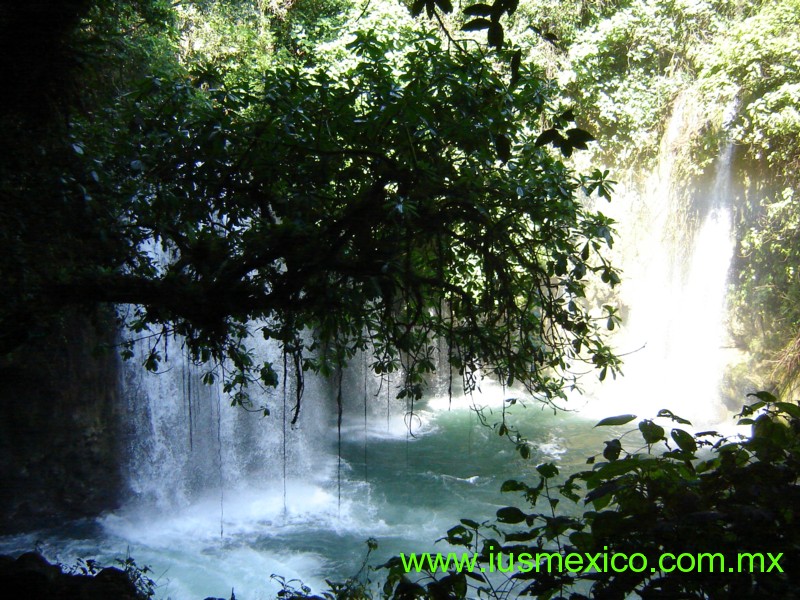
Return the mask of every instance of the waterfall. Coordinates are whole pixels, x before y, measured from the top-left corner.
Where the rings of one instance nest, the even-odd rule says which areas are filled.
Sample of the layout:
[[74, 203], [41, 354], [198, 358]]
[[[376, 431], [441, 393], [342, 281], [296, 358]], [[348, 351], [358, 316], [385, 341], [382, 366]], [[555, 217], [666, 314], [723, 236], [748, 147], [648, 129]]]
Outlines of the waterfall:
[[728, 276], [734, 245], [730, 197], [730, 176], [732, 145], [726, 144], [717, 160], [716, 174], [705, 215], [700, 214], [701, 224], [694, 237], [692, 250], [686, 265], [682, 293], [678, 301], [661, 359], [673, 372], [672, 386], [667, 391], [676, 400], [675, 411], [682, 411], [704, 422], [712, 422], [725, 416], [719, 403], [719, 386], [724, 364], [724, 355], [720, 350], [725, 344], [725, 317]]
[[[249, 600], [273, 599], [277, 591], [271, 572], [324, 589], [323, 578], [352, 575], [359, 566], [367, 537], [378, 537], [383, 560], [400, 552], [436, 550], [430, 543], [463, 517], [490, 518], [507, 500], [498, 490], [509, 474], [533, 481], [537, 463], [557, 460], [567, 473], [584, 467], [586, 456], [597, 452], [606, 433], [581, 417], [513, 406], [513, 418], [532, 445], [533, 459], [525, 462], [497, 432], [478, 426], [470, 407], [483, 406], [491, 423], [508, 408], [505, 399], [517, 393], [488, 378], [480, 382], [480, 390], [470, 395], [448, 372], [444, 341], [438, 348], [439, 372], [431, 380], [431, 396], [415, 407], [412, 420], [405, 400], [396, 400], [403, 373], [373, 375], [371, 354], [358, 354], [337, 381], [307, 375], [299, 422], [290, 425], [296, 384], [290, 372], [277, 389], [254, 390], [254, 405], [269, 405], [269, 417], [232, 406], [222, 387], [221, 366], [212, 385], [201, 382], [211, 366], [195, 364], [186, 356], [179, 339], [170, 339], [157, 375], [140, 367], [153, 340], [136, 341], [135, 356], [123, 367], [122, 414], [127, 461], [123, 471], [129, 490], [124, 506], [90, 524], [37, 535], [51, 555], [69, 564], [77, 557], [97, 556], [106, 564], [127, 551], [141, 564], [151, 564], [164, 596], [184, 600], [230, 594]], [[619, 353], [626, 353], [625, 376], [592, 389], [595, 399], [583, 410], [601, 417], [628, 412], [647, 418], [666, 407], [698, 425], [719, 423], [726, 413], [717, 392], [723, 362], [719, 350], [725, 342], [725, 296], [732, 249], [732, 146], [723, 144], [705, 179], [707, 185], [690, 187], [678, 166], [693, 126], [692, 106], [684, 99], [677, 102], [661, 143], [659, 158], [651, 173], [620, 186], [613, 202], [601, 208], [620, 223], [612, 263], [621, 267], [624, 276], [616, 297], [601, 301], [620, 304], [625, 328], [613, 341]], [[277, 344], [260, 341], [253, 360], [283, 365], [283, 356]], [[30, 550], [29, 538], [0, 540], [5, 552]], [[344, 413], [339, 443], [337, 432], [339, 382]]]
[[676, 103], [661, 143], [657, 166], [642, 184], [631, 183], [615, 198], [621, 253], [615, 263], [622, 267], [623, 277], [619, 299], [622, 306], [624, 331], [614, 339], [619, 353], [625, 353], [624, 377], [596, 392], [600, 398], [589, 406], [591, 413], [607, 415], [623, 411], [651, 418], [663, 407], [693, 421], [695, 425], [716, 425], [727, 420], [727, 410], [720, 398], [719, 386], [725, 365], [723, 348], [726, 344], [726, 296], [734, 243], [732, 228], [732, 144], [725, 142], [712, 166], [714, 175], [697, 186], [679, 168], [680, 160], [687, 160], [685, 153], [696, 115], [687, 98], [682, 96]]
[[[244, 490], [258, 489], [271, 506], [263, 517], [277, 523], [298, 505], [290, 490], [299, 486], [301, 498], [308, 496], [308, 482], [334, 497], [338, 516], [343, 477], [368, 481], [371, 440], [410, 439], [409, 430], [423, 431], [430, 420], [420, 409], [409, 423], [408, 407], [394, 398], [402, 376], [399, 372], [379, 378], [369, 373], [370, 355], [358, 356], [335, 382], [308, 376], [300, 422], [289, 428], [282, 388], [264, 391], [255, 404], [267, 403], [273, 412], [268, 418], [230, 407], [219, 381], [211, 386], [201, 384], [206, 367], [193, 364], [179, 352], [180, 341], [174, 341], [175, 350], [158, 375], [143, 372], [135, 359], [125, 371], [130, 457], [127, 476], [135, 503], [172, 510], [216, 497], [219, 521], [235, 519], [235, 506], [226, 509], [226, 498], [233, 502]], [[724, 365], [718, 348], [724, 344], [727, 276], [733, 249], [731, 209], [731, 144], [723, 144], [706, 185], [692, 188], [678, 168], [699, 115], [687, 96], [678, 99], [662, 138], [657, 164], [650, 174], [625, 185], [606, 211], [619, 222], [618, 255], [611, 260], [622, 268], [623, 282], [619, 298], [625, 328], [614, 340], [619, 353], [626, 353], [625, 376], [598, 389], [588, 410], [604, 416], [621, 411], [652, 417], [662, 407], [701, 423], [718, 423], [726, 416], [717, 390]], [[427, 407], [434, 411], [450, 406], [451, 382], [445, 367], [446, 349], [442, 340], [438, 349], [440, 370], [431, 382], [433, 398]], [[339, 461], [342, 442], [361, 439], [363, 460]], [[258, 350], [260, 359], [279, 365], [283, 362], [279, 347], [265, 343]], [[344, 420], [337, 426], [336, 406], [342, 403]], [[296, 381], [287, 381], [290, 407]], [[488, 395], [502, 401], [504, 389]]]
[[[254, 390], [254, 405], [265, 404], [271, 409], [268, 417], [263, 412], [230, 406], [230, 400], [222, 388], [222, 372], [219, 366], [213, 370], [215, 382], [209, 385], [201, 381], [211, 366], [194, 364], [182, 351], [179, 340], [172, 340], [168, 358], [160, 364], [158, 373], [146, 372], [141, 366], [141, 359], [149, 349], [145, 340], [136, 343], [136, 356], [124, 367], [124, 397], [127, 404], [128, 452], [126, 476], [132, 497], [131, 506], [164, 512], [178, 511], [198, 502], [218, 498], [224, 499], [219, 511], [224, 511], [225, 496], [233, 503], [244, 489], [249, 495], [258, 490], [261, 502], [268, 500], [272, 514], [263, 516], [278, 520], [284, 508], [303, 504], [291, 496], [291, 489], [297, 485], [324, 484], [331, 476], [331, 404], [326, 382], [311, 378], [307, 381], [301, 417], [296, 425], [290, 425], [296, 383], [290, 376], [285, 388]], [[258, 359], [280, 365], [283, 358], [277, 345], [265, 343], [256, 350]]]

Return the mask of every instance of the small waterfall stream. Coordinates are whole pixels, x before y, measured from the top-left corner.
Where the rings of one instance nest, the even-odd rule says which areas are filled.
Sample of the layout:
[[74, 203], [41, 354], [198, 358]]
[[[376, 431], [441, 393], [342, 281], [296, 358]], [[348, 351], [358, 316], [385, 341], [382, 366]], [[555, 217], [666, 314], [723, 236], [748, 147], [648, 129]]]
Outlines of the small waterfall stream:
[[730, 175], [732, 146], [728, 143], [721, 152], [716, 165], [716, 174], [713, 187], [710, 191], [705, 215], [700, 215], [701, 223], [694, 237], [694, 246], [687, 262], [683, 293], [672, 315], [673, 322], [660, 359], [673, 376], [665, 381], [665, 398], [671, 396], [676, 414], [690, 414], [698, 423], [715, 424], [726, 418], [726, 414], [719, 400], [719, 386], [724, 366], [723, 354], [719, 351], [725, 343], [725, 314], [728, 277], [734, 247], [730, 192]]

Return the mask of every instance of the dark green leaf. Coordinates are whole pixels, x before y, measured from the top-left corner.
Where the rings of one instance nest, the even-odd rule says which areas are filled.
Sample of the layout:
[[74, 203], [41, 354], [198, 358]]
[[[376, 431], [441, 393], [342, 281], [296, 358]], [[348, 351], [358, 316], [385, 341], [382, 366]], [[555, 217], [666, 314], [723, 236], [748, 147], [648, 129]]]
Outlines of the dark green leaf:
[[464, 31], [476, 31], [486, 29], [490, 27], [492, 23], [488, 19], [482, 18], [477, 18], [468, 22], [460, 28]]
[[614, 461], [618, 459], [622, 449], [621, 442], [617, 439], [612, 440], [605, 442], [605, 448], [603, 451], [603, 457], [610, 461]]
[[593, 547], [594, 543], [594, 537], [589, 533], [578, 531], [570, 534], [569, 539], [578, 549], [585, 552], [589, 550]]
[[526, 516], [519, 508], [509, 506], [497, 510], [497, 520], [504, 523], [514, 524], [519, 523], [525, 520]]
[[653, 444], [665, 439], [665, 430], [660, 426], [649, 420], [644, 420], [639, 423], [639, 429], [644, 439], [647, 444]]
[[697, 445], [695, 440], [692, 435], [685, 431], [680, 429], [672, 429], [671, 436], [680, 449], [684, 451], [684, 452], [693, 453], [697, 450]]
[[489, 45], [499, 50], [502, 46], [504, 41], [504, 32], [503, 28], [500, 24], [496, 22], [492, 22], [489, 28], [488, 33], [488, 41]]
[[498, 157], [501, 162], [505, 163], [510, 159], [511, 155], [511, 144], [509, 140], [506, 136], [501, 134], [495, 137], [495, 145]]
[[620, 489], [620, 485], [615, 481], [611, 481], [601, 485], [587, 493], [584, 498], [584, 502], [595, 502], [603, 498], [610, 500], [609, 496]]
[[749, 396], [753, 396], [765, 402], [773, 403], [777, 402], [777, 398], [769, 392], [765, 391], [758, 391], [758, 392], [746, 394]]
[[522, 491], [528, 488], [526, 485], [518, 481], [514, 480], [507, 480], [502, 484], [501, 488], [501, 492]]
[[436, 5], [445, 13], [449, 13], [453, 11], [453, 6], [450, 0], [434, 0]]
[[535, 145], [537, 147], [552, 143], [556, 143], [558, 145], [565, 140], [562, 135], [554, 128], [550, 128], [541, 133], [535, 140]]
[[775, 405], [779, 409], [794, 418], [800, 419], [800, 408], [798, 405], [786, 402], [776, 402]]
[[467, 529], [462, 525], [457, 525], [447, 531], [447, 535], [446, 538], [449, 543], [455, 545], [467, 545], [473, 540], [473, 533]]
[[617, 426], [626, 424], [635, 419], [637, 415], [625, 414], [616, 416], [604, 418], [593, 427], [606, 426]]
[[628, 459], [619, 460], [603, 464], [593, 472], [593, 476], [597, 477], [597, 481], [618, 477], [631, 471], [639, 469], [647, 463], [640, 460]]
[[586, 131], [578, 128], [574, 128], [566, 131], [568, 143], [575, 148], [584, 149], [588, 149], [587, 142], [594, 141], [594, 137]]
[[521, 50], [517, 50], [512, 57], [510, 63], [511, 74], [510, 83], [512, 87], [518, 82], [520, 78], [520, 74], [521, 58], [522, 54]]
[[536, 470], [542, 477], [546, 478], [550, 478], [554, 477], [558, 475], [558, 470], [556, 466], [552, 463], [548, 463], [537, 466]]
[[465, 8], [463, 12], [466, 16], [485, 17], [490, 17], [492, 14], [492, 7], [486, 4], [481, 3], [477, 3], [469, 6]]
[[540, 531], [537, 527], [536, 529], [525, 531], [515, 532], [509, 533], [505, 535], [505, 542], [511, 542], [528, 541], [535, 538], [539, 535]]
[[517, 9], [519, 4], [519, 0], [498, 0], [505, 11], [509, 16], [513, 15]]

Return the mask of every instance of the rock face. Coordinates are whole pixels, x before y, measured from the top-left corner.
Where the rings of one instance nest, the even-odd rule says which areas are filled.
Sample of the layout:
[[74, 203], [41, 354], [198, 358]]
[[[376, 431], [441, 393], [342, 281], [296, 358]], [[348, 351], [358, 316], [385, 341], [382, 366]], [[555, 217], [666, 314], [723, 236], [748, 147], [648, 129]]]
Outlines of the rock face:
[[55, 331], [0, 358], [0, 489], [0, 534], [24, 530], [97, 514], [118, 504], [122, 483], [120, 466], [125, 458], [119, 455], [125, 446], [120, 438], [119, 361], [117, 350], [111, 347], [105, 353], [97, 353], [98, 348], [112, 346], [118, 336], [114, 319], [108, 315], [72, 315], [64, 318]]
[[93, 575], [79, 575], [63, 573], [59, 567], [51, 564], [39, 554], [31, 552], [19, 556], [16, 560], [7, 556], [0, 556], [0, 594], [6, 598], [33, 600], [141, 600], [147, 596], [139, 592], [124, 571], [114, 567], [105, 568]]

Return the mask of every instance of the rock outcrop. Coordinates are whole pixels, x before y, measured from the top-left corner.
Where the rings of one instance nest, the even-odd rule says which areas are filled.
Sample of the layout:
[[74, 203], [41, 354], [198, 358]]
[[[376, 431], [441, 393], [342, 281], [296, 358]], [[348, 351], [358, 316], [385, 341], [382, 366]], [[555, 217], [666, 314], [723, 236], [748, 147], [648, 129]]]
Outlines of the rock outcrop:
[[57, 524], [71, 519], [92, 516], [116, 506], [122, 490], [121, 466], [125, 447], [121, 435], [119, 357], [114, 345], [118, 336], [116, 321], [108, 315], [90, 317], [76, 314], [66, 318], [46, 335], [0, 358], [0, 482], [3, 492], [0, 496], [0, 534], [9, 533]]
[[21, 555], [16, 559], [6, 556], [0, 556], [0, 593], [1, 597], [30, 600], [145, 600], [147, 595], [138, 591], [125, 572], [115, 567], [103, 568], [93, 575], [64, 573], [59, 566], [50, 563], [38, 553], [30, 552]]

